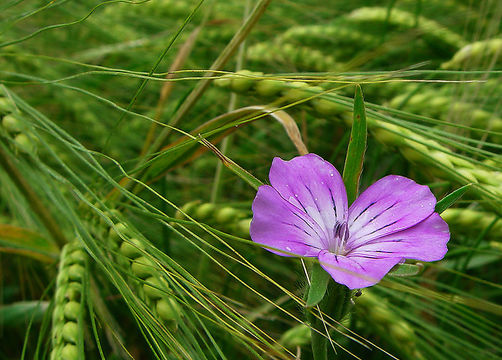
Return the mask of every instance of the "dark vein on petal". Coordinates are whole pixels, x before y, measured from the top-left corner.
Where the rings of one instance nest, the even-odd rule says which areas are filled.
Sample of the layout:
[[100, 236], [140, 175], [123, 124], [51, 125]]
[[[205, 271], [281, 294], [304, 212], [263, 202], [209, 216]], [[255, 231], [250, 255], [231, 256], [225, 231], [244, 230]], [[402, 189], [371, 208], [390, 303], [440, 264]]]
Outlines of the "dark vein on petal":
[[330, 187], [328, 185], [327, 187], [329, 191], [333, 207], [335, 214], [335, 218], [338, 218], [337, 213], [336, 204]]
[[350, 251], [346, 254], [347, 256], [357, 250], [359, 252], [372, 252], [377, 250], [371, 250], [359, 249], [367, 245], [371, 245], [379, 243], [398, 243], [404, 241], [405, 239], [386, 240], [380, 241], [381, 238], [377, 238], [361, 244], [349, 250]]
[[318, 236], [321, 241], [323, 240], [323, 237], [318, 233], [316, 229], [298, 214], [292, 211], [292, 215], [293, 214], [299, 218], [301, 220]]
[[319, 213], [321, 213], [320, 209], [317, 203], [316, 199], [311, 190], [305, 183], [304, 185], [305, 187], [308, 191]]
[[287, 222], [282, 221], [281, 224], [294, 227], [300, 230], [306, 234], [310, 237], [313, 238], [313, 235], [308, 232], [303, 228], [296, 224], [292, 224]]
[[369, 233], [364, 236], [367, 236], [373, 234], [381, 230], [393, 225], [401, 220], [400, 218], [399, 220], [397, 220], [384, 226]]
[[300, 200], [296, 197], [295, 198], [300, 205], [303, 209], [306, 214], [308, 214], [308, 211], [307, 210]]
[[[285, 202], [286, 210], [290, 212], [294, 215], [296, 216], [308, 226], [318, 237], [321, 242], [325, 241], [325, 235], [324, 237], [320, 235], [316, 229], [305, 219], [294, 211], [289, 208], [289, 206], [290, 206], [296, 209], [300, 210], [297, 206], [284, 198], [280, 192], [276, 189], [272, 187], [281, 199]], [[312, 223], [316, 224], [320, 226], [315, 220], [311, 218], [306, 209], [300, 201], [295, 197], [300, 205], [303, 209], [305, 213], [305, 214], [312, 222]]]
[[364, 213], [372, 206], [377, 203], [376, 201], [371, 203], [357, 216], [356, 217], [353, 221], [352, 219], [352, 223], [355, 223], [360, 216]]
[[365, 226], [372, 222], [373, 221], [381, 215], [385, 213], [387, 211], [394, 207], [398, 202], [393, 203], [391, 206], [388, 207], [384, 210], [370, 219], [365, 225]]

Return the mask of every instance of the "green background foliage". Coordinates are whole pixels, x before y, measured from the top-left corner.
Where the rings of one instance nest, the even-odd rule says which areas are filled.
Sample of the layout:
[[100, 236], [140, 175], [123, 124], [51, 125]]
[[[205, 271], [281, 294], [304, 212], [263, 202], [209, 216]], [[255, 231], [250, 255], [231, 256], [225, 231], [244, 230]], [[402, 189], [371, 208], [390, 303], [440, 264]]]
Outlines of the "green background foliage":
[[[453, 205], [441, 213], [452, 233], [445, 259], [431, 264], [410, 261], [358, 296], [352, 295], [352, 312], [338, 321], [309, 307], [310, 318], [321, 317], [324, 333], [340, 359], [496, 359], [502, 357], [501, 327], [502, 201], [502, 67], [501, 2], [496, 0], [278, 1], [261, 0], [33, 1], [5, 0], [0, 5], [0, 359], [273, 359], [312, 358], [309, 322], [305, 320], [305, 293], [314, 260], [275, 256], [250, 241], [251, 204], [259, 185], [266, 182], [273, 157], [287, 159], [310, 151], [318, 154], [343, 170], [351, 133], [356, 85], [362, 89], [368, 134], [365, 153], [360, 146], [351, 178], [358, 178], [364, 152], [360, 190], [387, 174], [399, 174], [431, 187], [438, 200], [465, 186], [442, 204]], [[363, 108], [357, 98], [356, 115]]]

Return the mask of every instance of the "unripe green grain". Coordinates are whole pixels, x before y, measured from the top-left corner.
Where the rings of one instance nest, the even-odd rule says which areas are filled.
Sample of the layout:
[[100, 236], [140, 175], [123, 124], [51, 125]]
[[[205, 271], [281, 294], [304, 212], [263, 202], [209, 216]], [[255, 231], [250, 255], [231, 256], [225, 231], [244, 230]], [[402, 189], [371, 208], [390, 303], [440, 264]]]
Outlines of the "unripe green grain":
[[121, 245], [120, 246], [119, 252], [125, 256], [131, 259], [134, 259], [142, 255], [142, 250], [144, 250], [144, 246], [142, 242], [136, 238], [132, 238], [127, 241], [123, 241]]
[[56, 303], [59, 304], [63, 303], [65, 299], [65, 294], [67, 290], [67, 286], [59, 286], [56, 291], [54, 297]]
[[0, 114], [5, 114], [14, 111], [14, 106], [8, 98], [4, 97], [0, 97]]
[[313, 95], [314, 94], [307, 92], [309, 91], [301, 90], [303, 89], [310, 88], [308, 84], [304, 82], [293, 82], [287, 85], [289, 86], [282, 93], [286, 101], [290, 102], [294, 102], [299, 101]]
[[[496, 218], [495, 214], [480, 210], [459, 208], [448, 208], [441, 215], [444, 220], [449, 224], [451, 231], [466, 234], [478, 234], [488, 228]], [[500, 219], [491, 227], [486, 235], [489, 237], [495, 238], [502, 237], [502, 222]]]
[[74, 264], [76, 263], [81, 265], [84, 264], [88, 257], [87, 253], [84, 251], [79, 249], [72, 252], [68, 255], [67, 260], [69, 264]]
[[65, 292], [65, 298], [71, 301], [77, 301], [80, 299], [81, 293], [81, 287], [82, 287], [80, 283], [72, 282], [70, 283], [69, 283], [68, 287]]
[[52, 322], [53, 324], [57, 324], [63, 321], [64, 319], [64, 306], [61, 304], [59, 303], [58, 302], [54, 308], [52, 315]]
[[85, 269], [82, 265], [78, 264], [74, 264], [68, 267], [68, 275], [70, 280], [81, 282], [84, 274]]
[[322, 115], [330, 115], [330, 116], [339, 114], [345, 111], [345, 109], [344, 109], [337, 104], [331, 101], [321, 98], [316, 98], [312, 100], [312, 104], [313, 106], [315, 111]]
[[145, 282], [143, 285], [143, 290], [144, 288], [145, 295], [152, 299], [160, 299], [166, 296], [166, 292], [160, 289], [166, 289], [168, 288], [168, 284], [164, 282], [161, 282], [160, 278], [154, 277], [150, 277], [145, 280]]
[[69, 279], [68, 269], [64, 267], [60, 267], [60, 271], [58, 275], [56, 280], [56, 284], [57, 288], [65, 286], [66, 283], [68, 283]]
[[375, 37], [367, 32], [362, 31], [345, 20], [341, 19], [343, 21], [337, 21], [333, 23], [315, 25], [299, 26], [294, 26], [290, 28], [280, 36], [280, 41], [297, 45], [308, 46], [315, 48], [328, 48], [332, 49], [337, 53], [345, 54], [346, 48], [353, 53], [355, 47], [359, 48], [372, 46], [376, 41]]
[[192, 201], [187, 203], [181, 207], [182, 212], [180, 211], [176, 211], [175, 218], [178, 219], [185, 219], [185, 215], [182, 213], [184, 213], [190, 216], [191, 215], [193, 214], [194, 209], [196, 209], [200, 204], [201, 203], [200, 200], [195, 200], [197, 201]]
[[[119, 252], [109, 254], [115, 257], [116, 263], [128, 272], [133, 274], [130, 279], [131, 282], [136, 289], [137, 296], [142, 299], [147, 306], [151, 307], [152, 312], [159, 316], [164, 321], [166, 326], [172, 331], [176, 331], [178, 324], [177, 320], [181, 315], [175, 316], [179, 311], [179, 307], [174, 299], [170, 297], [169, 284], [164, 280], [159, 277], [160, 270], [155, 262], [150, 258], [146, 256], [142, 256], [145, 248], [143, 242], [135, 237], [128, 240], [123, 240], [112, 234], [117, 240]], [[197, 201], [186, 204], [181, 209], [192, 217], [192, 212], [200, 211], [200, 201]], [[214, 212], [217, 208], [213, 203], [202, 207], [201, 215], [205, 216], [214, 217]], [[180, 219], [185, 218], [181, 211], [174, 216]], [[124, 224], [120, 230], [127, 234], [127, 228]], [[146, 279], [143, 281], [138, 279]]]
[[214, 80], [213, 81], [214, 85], [215, 85], [222, 88], [228, 88], [231, 86], [232, 80], [232, 74], [227, 74], [222, 76], [221, 76]]
[[389, 17], [389, 9], [385, 7], [362, 7], [353, 11], [347, 18], [352, 21], [363, 22], [379, 23], [392, 26], [403, 29], [411, 29], [417, 27], [424, 38], [428, 40], [430, 45], [438, 46], [445, 45], [455, 49], [461, 48], [467, 42], [459, 35], [442, 26], [436, 22], [421, 16], [417, 18], [415, 14], [398, 9], [392, 8]]
[[266, 79], [257, 82], [255, 88], [256, 92], [261, 96], [266, 97], [270, 97], [278, 95], [282, 91], [283, 91], [285, 87], [285, 83], [282, 81], [270, 79]]
[[372, 328], [374, 332], [379, 334], [388, 341], [407, 358], [422, 358], [416, 347], [416, 336], [413, 329], [408, 322], [392, 310], [386, 301], [373, 293], [367, 289], [362, 296], [357, 299], [355, 310], [359, 313], [359, 319], [364, 322], [364, 326]]
[[74, 360], [78, 359], [78, 350], [76, 346], [71, 344], [68, 344], [64, 346], [61, 352], [61, 360]]
[[204, 220], [212, 216], [216, 208], [216, 205], [212, 203], [205, 203], [196, 208], [194, 212], [194, 216], [195, 218], [200, 220]]
[[64, 326], [64, 322], [62, 321], [58, 321], [60, 322], [56, 322], [52, 330], [52, 340], [53, 344], [62, 344], [64, 339], [63, 340], [63, 336], [62, 331]]
[[224, 207], [216, 211], [214, 218], [217, 223], [224, 224], [233, 222], [239, 218], [241, 214], [239, 211], [233, 208], [229, 207]]
[[[450, 180], [463, 185], [469, 182], [479, 183], [480, 187], [472, 188], [471, 192], [478, 194], [484, 200], [483, 205], [502, 215], [497, 199], [502, 193], [501, 179], [498, 178], [498, 173], [473, 163], [468, 165], [436, 141], [409, 129], [374, 118], [368, 117], [367, 121], [369, 129], [376, 139], [385, 145], [397, 148], [407, 160], [424, 166], [425, 170], [440, 178]], [[300, 83], [295, 90], [300, 90], [305, 97], [315, 95], [314, 86], [307, 90], [305, 85]], [[472, 108], [461, 103], [453, 106], [456, 111], [465, 111]], [[489, 128], [493, 129], [498, 128], [499, 121], [491, 118]], [[351, 113], [347, 111], [347, 115], [344, 119], [349, 125], [352, 120]], [[298, 98], [300, 92], [296, 91], [290, 101]], [[484, 170], [477, 174], [476, 170]], [[502, 119], [499, 125], [502, 129]], [[494, 179], [497, 179], [497, 186]]]
[[77, 323], [72, 321], [69, 321], [64, 324], [62, 331], [62, 335], [64, 340], [68, 342], [70, 342], [76, 344], [78, 336], [79, 330]]
[[64, 305], [64, 317], [67, 319], [76, 321], [78, 318], [78, 316], [81, 311], [81, 304], [75, 301], [70, 301]]
[[122, 234], [122, 236], [124, 236], [128, 235], [128, 230], [127, 226], [123, 223], [118, 223], [113, 226], [115, 227], [110, 227], [109, 232], [109, 239], [116, 242], [121, 240], [120, 234]]
[[14, 139], [14, 142], [20, 152], [30, 154], [30, 153], [34, 153], [36, 149], [36, 146], [33, 140], [24, 133], [19, 133], [21, 134], [16, 135]]
[[131, 268], [132, 271], [137, 277], [141, 278], [145, 278], [150, 276], [157, 271], [156, 268], [155, 263], [147, 257], [141, 256], [133, 261]]
[[278, 42], [268, 42], [258, 43], [252, 46], [248, 50], [248, 60], [255, 62], [269, 64], [275, 64], [281, 62], [288, 65], [292, 65], [301, 70], [328, 71], [333, 71], [340, 67], [331, 55], [325, 54], [317, 49], [304, 46], [296, 45]]
[[468, 181], [472, 183], [478, 183], [478, 181], [476, 177], [475, 177], [470, 169], [460, 168], [456, 170], [458, 171], [457, 172]]
[[23, 129], [23, 123], [20, 119], [18, 114], [15, 114], [11, 113], [4, 116], [2, 120], [2, 126], [9, 132], [14, 133], [21, 132]]
[[172, 298], [165, 299], [165, 298], [157, 302], [156, 309], [159, 315], [164, 321], [168, 321], [175, 320], [181, 316], [181, 310], [179, 306], [176, 301]]
[[251, 221], [253, 219], [245, 219], [238, 221], [235, 225], [235, 235], [241, 237], [245, 238], [249, 238], [249, 232]]
[[231, 87], [233, 91], [240, 92], [245, 92], [249, 90], [254, 85], [255, 81], [252, 77], [253, 76], [262, 75], [262, 73], [258, 73], [252, 72], [248, 70], [242, 70], [237, 72], [236, 72], [231, 81]]

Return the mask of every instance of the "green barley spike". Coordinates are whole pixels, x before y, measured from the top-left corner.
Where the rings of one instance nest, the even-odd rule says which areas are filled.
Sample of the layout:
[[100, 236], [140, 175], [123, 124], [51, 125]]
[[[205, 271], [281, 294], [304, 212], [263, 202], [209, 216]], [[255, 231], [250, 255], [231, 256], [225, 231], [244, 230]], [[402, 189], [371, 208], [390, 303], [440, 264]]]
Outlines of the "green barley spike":
[[52, 316], [52, 329], [51, 334], [52, 342], [51, 359], [57, 359], [70, 360], [79, 359], [79, 353], [78, 346], [79, 342], [83, 341], [83, 325], [82, 323], [84, 308], [82, 301], [83, 283], [88, 255], [76, 240], [75, 241], [64, 246], [61, 253], [54, 300], [54, 308]]
[[[478, 234], [485, 229], [489, 228], [489, 227], [496, 217], [493, 213], [478, 210], [462, 208], [449, 208], [441, 214], [442, 218], [447, 221], [453, 232], [460, 228], [462, 233], [466, 232], [472, 235]], [[486, 235], [489, 237], [496, 239], [502, 237], [502, 221], [499, 221], [494, 224]]]
[[451, 60], [441, 65], [442, 69], [456, 69], [484, 67], [493, 60], [498, 60], [497, 62], [502, 61], [502, 57], [500, 56], [502, 49], [502, 38], [494, 38], [475, 42], [467, 45], [463, 47], [455, 53]]
[[286, 65], [300, 70], [311, 71], [333, 71], [341, 67], [331, 55], [326, 54], [314, 48], [296, 45], [290, 43], [274, 42], [262, 42], [254, 45], [249, 48], [247, 58], [250, 61], [266, 64], [271, 64], [282, 63]]
[[[168, 283], [161, 276], [161, 271], [153, 259], [147, 255], [145, 242], [141, 240], [139, 235], [124, 223], [120, 222], [109, 228], [108, 233], [108, 245], [111, 252], [111, 256], [115, 257], [117, 264], [125, 270], [125, 272], [133, 275], [130, 279], [131, 284], [136, 290], [137, 296], [143, 300], [149, 307], [151, 311], [162, 319], [166, 325], [171, 331], [175, 331], [178, 327], [178, 321], [183, 315], [179, 304], [173, 296]], [[187, 204], [185, 210], [192, 207], [194, 204]]]
[[385, 7], [363, 7], [353, 11], [347, 18], [353, 21], [379, 23], [383, 24], [387, 23], [390, 25], [403, 29], [412, 29], [417, 25], [418, 30], [422, 33], [425, 38], [429, 38], [432, 43], [440, 43], [458, 49], [465, 45], [466, 41], [459, 35], [442, 26], [436, 22], [420, 16], [417, 24], [415, 14], [393, 8], [388, 18], [388, 9]]

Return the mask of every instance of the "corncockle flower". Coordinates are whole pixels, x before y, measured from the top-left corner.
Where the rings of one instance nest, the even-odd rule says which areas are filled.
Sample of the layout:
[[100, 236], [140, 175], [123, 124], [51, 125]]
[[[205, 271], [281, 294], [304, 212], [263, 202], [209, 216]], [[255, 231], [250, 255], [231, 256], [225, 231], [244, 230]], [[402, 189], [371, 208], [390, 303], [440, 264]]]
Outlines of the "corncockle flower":
[[392, 267], [405, 259], [433, 261], [442, 259], [447, 251], [446, 243], [450, 240], [448, 226], [435, 210], [436, 199], [427, 186], [419, 185], [412, 180], [401, 176], [392, 175], [382, 178], [365, 190], [349, 208], [344, 184], [340, 175], [334, 166], [315, 154], [307, 154], [288, 161], [277, 158], [273, 160], [269, 176], [271, 185], [260, 186], [252, 205], [253, 215], [250, 230], [252, 240], [267, 247], [269, 251], [282, 256], [294, 256], [317, 257], [321, 265], [335, 281], [351, 289], [367, 287], [378, 283]]

